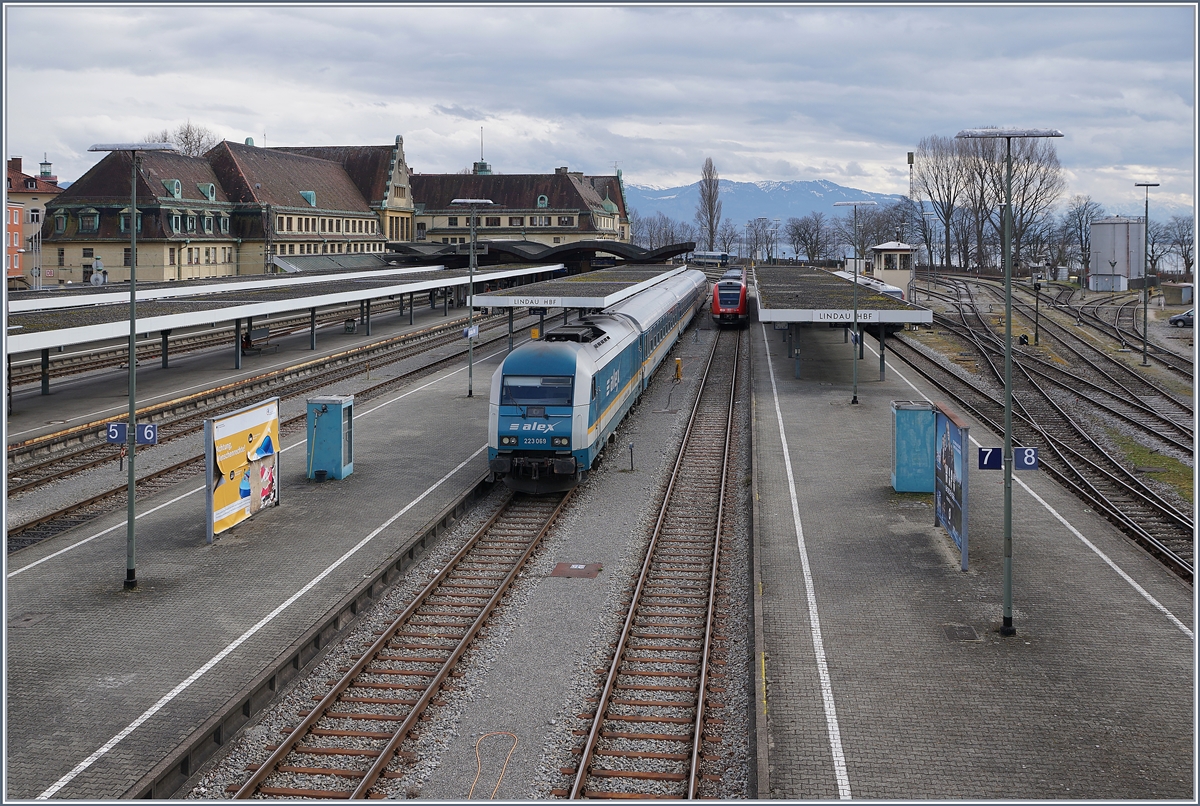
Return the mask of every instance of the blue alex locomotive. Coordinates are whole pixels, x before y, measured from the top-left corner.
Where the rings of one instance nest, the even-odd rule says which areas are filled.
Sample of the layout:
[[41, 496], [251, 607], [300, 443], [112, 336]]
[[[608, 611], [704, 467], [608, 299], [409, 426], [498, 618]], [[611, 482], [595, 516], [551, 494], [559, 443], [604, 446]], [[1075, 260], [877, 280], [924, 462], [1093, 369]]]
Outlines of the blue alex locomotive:
[[585, 479], [602, 448], [648, 384], [653, 373], [707, 297], [707, 281], [701, 272], [689, 269], [601, 312], [547, 332], [544, 338], [523, 344], [508, 355], [493, 375], [489, 411], [489, 469], [509, 487], [522, 492], [545, 493], [567, 490]]

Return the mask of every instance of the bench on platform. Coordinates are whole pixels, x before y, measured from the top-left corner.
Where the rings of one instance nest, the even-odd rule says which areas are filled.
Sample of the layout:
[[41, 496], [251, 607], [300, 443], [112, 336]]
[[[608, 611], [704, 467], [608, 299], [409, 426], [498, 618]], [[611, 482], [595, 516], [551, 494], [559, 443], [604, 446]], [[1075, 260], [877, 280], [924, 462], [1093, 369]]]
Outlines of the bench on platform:
[[270, 333], [270, 329], [266, 327], [255, 328], [247, 332], [250, 342], [248, 347], [243, 342], [242, 354], [246, 355], [252, 352], [257, 353], [261, 353], [266, 349], [278, 350], [278, 345], [269, 343]]

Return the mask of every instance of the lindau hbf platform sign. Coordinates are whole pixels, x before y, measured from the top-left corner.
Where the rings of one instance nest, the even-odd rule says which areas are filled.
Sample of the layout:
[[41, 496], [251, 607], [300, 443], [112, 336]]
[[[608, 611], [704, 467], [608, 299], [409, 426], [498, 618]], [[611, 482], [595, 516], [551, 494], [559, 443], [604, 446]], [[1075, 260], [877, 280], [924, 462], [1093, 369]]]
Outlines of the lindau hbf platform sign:
[[248, 519], [266, 506], [276, 506], [279, 502], [278, 482], [279, 398], [272, 398], [227, 415], [205, 421], [207, 542], [212, 542], [214, 536]]

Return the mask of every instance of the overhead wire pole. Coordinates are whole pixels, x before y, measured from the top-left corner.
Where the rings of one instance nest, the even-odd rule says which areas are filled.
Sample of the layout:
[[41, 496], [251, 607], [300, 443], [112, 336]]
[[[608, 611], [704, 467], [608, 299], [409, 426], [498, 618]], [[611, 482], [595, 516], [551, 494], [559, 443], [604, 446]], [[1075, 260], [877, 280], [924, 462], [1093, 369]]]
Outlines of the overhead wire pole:
[[1004, 472], [1003, 593], [1003, 609], [1001, 634], [1005, 636], [1015, 635], [1012, 612], [1012, 484], [1013, 464], [1012, 419], [1013, 396], [1012, 391], [1012, 259], [1011, 250], [1012, 228], [1012, 172], [1011, 139], [1019, 138], [1063, 137], [1062, 132], [1052, 129], [984, 129], [965, 129], [957, 134], [956, 138], [1006, 139], [1006, 176], [1003, 233], [1003, 259], [1005, 286], [1005, 396], [1003, 464]]
[[1148, 357], [1148, 301], [1150, 293], [1149, 278], [1149, 245], [1148, 192], [1150, 187], [1158, 187], [1159, 183], [1143, 182], [1145, 183], [1135, 183], [1135, 187], [1145, 187], [1144, 247], [1143, 280], [1143, 347], [1142, 366], [1149, 366]]
[[473, 397], [473, 350], [474, 336], [472, 332], [473, 322], [473, 304], [474, 284], [473, 279], [476, 266], [476, 224], [477, 210], [479, 206], [492, 205], [493, 201], [486, 199], [453, 199], [450, 205], [464, 205], [468, 207], [470, 219], [470, 241], [468, 301], [468, 325], [467, 329], [468, 351], [468, 397]]
[[833, 206], [852, 206], [854, 210], [853, 239], [854, 239], [855, 255], [853, 289], [853, 323], [854, 343], [852, 347], [853, 389], [851, 404], [858, 404], [857, 385], [857, 367], [859, 347], [861, 336], [858, 326], [858, 289], [859, 239], [857, 220], [857, 210], [859, 206], [878, 206], [876, 201], [855, 201], [853, 202], [835, 202]]
[[126, 439], [128, 450], [127, 511], [127, 560], [126, 575], [123, 586], [126, 590], [136, 589], [136, 554], [135, 493], [136, 483], [135, 464], [137, 428], [136, 415], [136, 269], [137, 262], [136, 237], [138, 220], [136, 187], [140, 151], [177, 151], [176, 147], [169, 143], [143, 143], [138, 144], [98, 144], [90, 147], [88, 151], [130, 152], [132, 157], [131, 188], [131, 198], [129, 220], [131, 239], [129, 272], [130, 276], [128, 364], [128, 414]]

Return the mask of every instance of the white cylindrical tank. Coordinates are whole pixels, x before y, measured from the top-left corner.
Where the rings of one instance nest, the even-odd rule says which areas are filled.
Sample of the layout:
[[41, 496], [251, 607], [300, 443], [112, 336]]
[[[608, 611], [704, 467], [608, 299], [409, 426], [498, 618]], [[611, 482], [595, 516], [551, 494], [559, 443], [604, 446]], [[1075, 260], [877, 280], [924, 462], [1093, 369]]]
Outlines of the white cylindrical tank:
[[1142, 218], [1111, 217], [1091, 222], [1091, 241], [1089, 290], [1127, 290], [1130, 279], [1140, 280], [1144, 276], [1145, 252], [1145, 224]]

